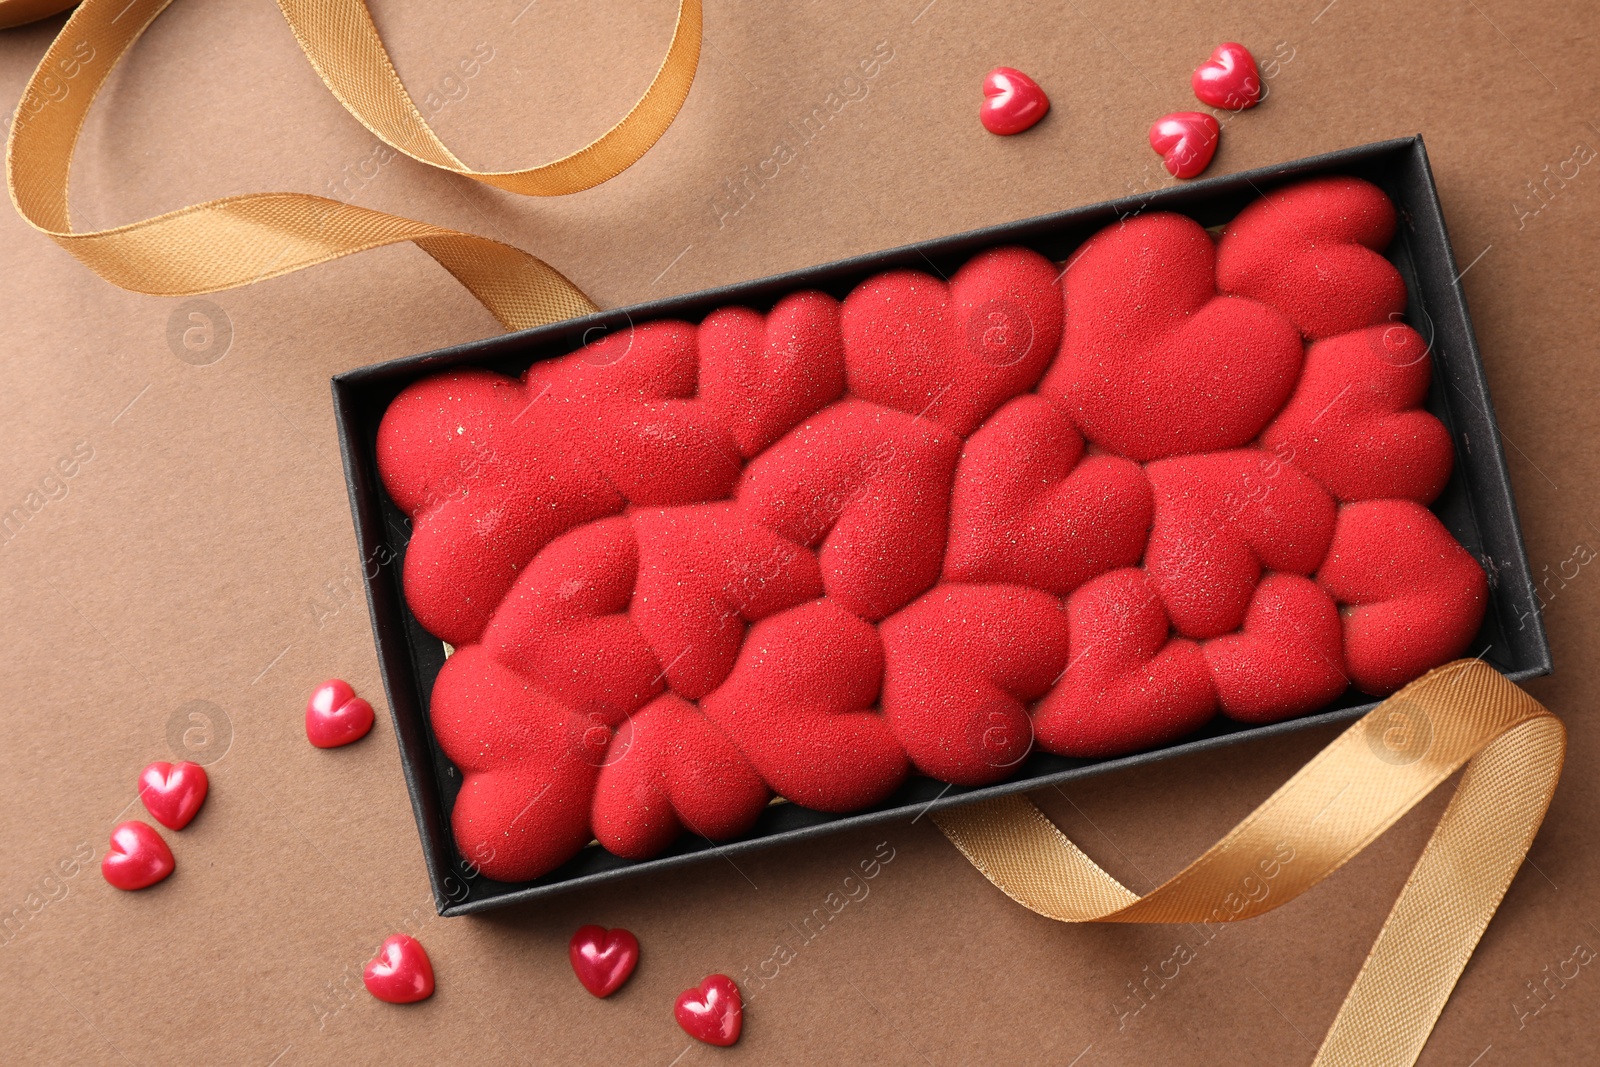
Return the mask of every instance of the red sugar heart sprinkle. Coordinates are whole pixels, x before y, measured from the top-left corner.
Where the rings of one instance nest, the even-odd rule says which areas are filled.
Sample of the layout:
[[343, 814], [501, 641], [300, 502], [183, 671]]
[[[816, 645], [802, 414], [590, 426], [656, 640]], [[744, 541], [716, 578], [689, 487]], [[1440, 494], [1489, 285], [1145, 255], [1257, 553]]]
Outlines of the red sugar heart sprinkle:
[[1214, 156], [1220, 136], [1220, 128], [1215, 118], [1205, 113], [1188, 111], [1171, 113], [1157, 120], [1151, 127], [1149, 137], [1152, 148], [1162, 155], [1166, 169], [1175, 177], [1182, 179], [1194, 178], [1205, 170]]
[[1039, 122], [1050, 110], [1050, 101], [1041, 87], [1027, 74], [1009, 67], [997, 67], [986, 75], [983, 84], [984, 101], [980, 108], [980, 120], [986, 129], [997, 135], [1012, 135], [1025, 131]]
[[1252, 107], [1261, 101], [1263, 87], [1255, 59], [1245, 46], [1232, 42], [1224, 42], [1213, 51], [1209, 60], [1197, 67], [1192, 76], [1192, 88], [1198, 99], [1211, 106], [1230, 111], [1241, 111]]
[[427, 999], [435, 990], [434, 974], [428, 955], [420, 943], [409, 935], [397, 934], [384, 941], [378, 953], [364, 968], [363, 979], [366, 988], [376, 999], [395, 1004], [408, 1004]]
[[621, 928], [609, 929], [593, 924], [578, 928], [569, 943], [569, 958], [575, 974], [586, 989], [596, 997], [606, 998], [628, 980], [637, 965], [640, 949], [638, 940], [630, 931]]
[[140, 890], [156, 884], [170, 875], [175, 867], [174, 857], [166, 843], [153, 828], [139, 821], [126, 821], [115, 827], [111, 834], [110, 847], [102, 861], [102, 873], [106, 881], [117, 888], [127, 891]]
[[699, 986], [682, 991], [675, 1003], [674, 1014], [680, 1026], [693, 1037], [705, 1043], [724, 1047], [733, 1045], [739, 1038], [742, 1028], [742, 1001], [737, 985], [725, 975], [713, 974], [702, 981]]
[[341, 680], [335, 679], [324, 683], [315, 690], [307, 705], [305, 716], [306, 736], [315, 747], [332, 748], [349, 744], [365, 736], [373, 726], [374, 714], [370, 704], [364, 699], [356, 696], [349, 684]]
[[186, 761], [175, 764], [160, 761], [149, 764], [141, 773], [139, 789], [140, 797], [152, 817], [170, 829], [181, 830], [191, 822], [206, 799], [209, 785], [208, 777], [201, 765]]

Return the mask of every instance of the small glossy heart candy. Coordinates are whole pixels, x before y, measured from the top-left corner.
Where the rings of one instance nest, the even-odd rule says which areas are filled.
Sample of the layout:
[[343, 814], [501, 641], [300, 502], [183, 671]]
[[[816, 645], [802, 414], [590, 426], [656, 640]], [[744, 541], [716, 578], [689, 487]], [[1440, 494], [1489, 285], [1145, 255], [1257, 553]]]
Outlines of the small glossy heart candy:
[[335, 748], [358, 740], [369, 732], [374, 722], [374, 711], [366, 700], [356, 696], [349, 684], [338, 678], [324, 683], [315, 690], [308, 702], [305, 717], [306, 734], [312, 744], [320, 748]]
[[1215, 118], [1208, 114], [1197, 112], [1175, 112], [1162, 117], [1151, 126], [1149, 138], [1152, 148], [1162, 155], [1166, 168], [1174, 177], [1185, 179], [1196, 177], [1206, 169], [1216, 152], [1221, 129]]
[[585, 925], [575, 932], [569, 944], [569, 956], [573, 970], [584, 987], [596, 997], [605, 998], [616, 990], [631, 976], [638, 962], [640, 948], [637, 938], [625, 928], [608, 929], [598, 925]]
[[414, 1003], [430, 997], [435, 989], [435, 981], [430, 959], [420, 943], [409, 935], [397, 934], [384, 941], [378, 953], [364, 968], [363, 981], [369, 992], [379, 1000], [396, 1004]]
[[152, 827], [140, 821], [132, 820], [121, 823], [112, 830], [109, 849], [102, 861], [102, 874], [106, 881], [117, 888], [128, 891], [144, 889], [161, 881], [171, 874], [175, 867], [174, 857], [168, 845]]
[[1204, 103], [1223, 110], [1241, 111], [1256, 105], [1261, 99], [1263, 86], [1255, 60], [1247, 48], [1235, 42], [1225, 42], [1214, 50], [1209, 60], [1197, 67], [1192, 76], [1192, 85], [1195, 95]]
[[181, 830], [191, 822], [207, 797], [209, 784], [207, 773], [199, 764], [185, 761], [175, 764], [159, 761], [147, 766], [140, 775], [139, 795], [149, 813], [161, 824], [172, 830]]
[[998, 67], [988, 73], [983, 82], [984, 101], [980, 108], [980, 119], [985, 128], [996, 135], [1011, 135], [1025, 131], [1041, 120], [1050, 109], [1050, 101], [1040, 86], [1026, 74], [1009, 67]]
[[737, 985], [725, 975], [713, 974], [702, 981], [699, 986], [685, 990], [678, 997], [674, 1011], [677, 1022], [691, 1036], [703, 1042], [718, 1046], [731, 1046], [738, 1040], [742, 1027], [742, 1000]]

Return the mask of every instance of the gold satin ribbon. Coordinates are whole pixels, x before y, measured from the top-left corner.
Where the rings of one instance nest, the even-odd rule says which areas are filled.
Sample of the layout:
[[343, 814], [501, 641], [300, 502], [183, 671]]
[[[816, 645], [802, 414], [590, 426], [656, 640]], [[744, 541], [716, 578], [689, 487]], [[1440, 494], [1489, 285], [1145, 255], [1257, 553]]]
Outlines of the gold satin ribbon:
[[[116, 63], [172, 0], [84, 0], [53, 42], [25, 89], [9, 136], [6, 177], [18, 213], [97, 273], [120, 287], [154, 295], [191, 295], [249, 284], [370, 248], [411, 240], [447, 269], [508, 329], [525, 328], [594, 312], [598, 307], [554, 268], [520, 249], [494, 240], [304, 193], [259, 193], [214, 200], [131, 224], [97, 231], [75, 232], [70, 224], [67, 189], [72, 155], [88, 109]], [[685, 101], [697, 69], [702, 30], [701, 0], [682, 0], [670, 48], [649, 88], [625, 117], [586, 147], [543, 166], [511, 171], [476, 171], [464, 165], [434, 134], [397, 76], [363, 0], [278, 0], [281, 11], [313, 66], [343, 105], [382, 141], [417, 161], [512, 192], [551, 197], [588, 189], [632, 166], [665, 132]], [[39, 17], [65, 6], [48, 0], [0, 1], [0, 22]]]
[[981, 873], [1014, 900], [1042, 915], [1064, 922], [1208, 923], [1244, 920], [1276, 908], [1322, 880], [1357, 854], [1465, 763], [1459, 786], [1380, 932], [1314, 1061], [1316, 1067], [1413, 1065], [1472, 952], [1520, 865], [1549, 806], [1564, 758], [1566, 734], [1560, 721], [1520, 688], [1480, 661], [1463, 660], [1438, 668], [1394, 694], [1341, 735], [1213, 847], [1166, 883], [1141, 898], [1101, 869], [1024, 796], [1008, 797], [938, 812], [933, 820]]

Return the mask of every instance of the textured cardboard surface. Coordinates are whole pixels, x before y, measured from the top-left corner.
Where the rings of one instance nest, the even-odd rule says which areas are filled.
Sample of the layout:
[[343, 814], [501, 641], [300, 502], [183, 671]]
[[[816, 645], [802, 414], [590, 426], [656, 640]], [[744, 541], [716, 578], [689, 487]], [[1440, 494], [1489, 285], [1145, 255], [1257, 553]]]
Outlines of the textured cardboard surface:
[[[1156, 927], [1062, 927], [1021, 910], [982, 881], [923, 819], [464, 919], [435, 918], [387, 719], [360, 745], [328, 754], [303, 742], [299, 709], [314, 684], [337, 673], [371, 694], [379, 690], [326, 383], [333, 372], [493, 334], [494, 321], [419, 251], [391, 248], [186, 305], [113, 290], [8, 212], [0, 212], [4, 504], [44, 502], [0, 547], [8, 806], [0, 821], [0, 987], [4, 1062], [460, 1062], [798, 1063], [1283, 1064], [1309, 1060], [1444, 800], [1436, 796], [1341, 873], [1276, 913], [1216, 935]], [[711, 5], [701, 75], [676, 126], [638, 166], [601, 189], [550, 202], [518, 199], [393, 160], [325, 93], [270, 3], [176, 4], [132, 55], [96, 107], [73, 179], [78, 224], [109, 225], [217, 195], [274, 188], [321, 192], [510, 240], [556, 263], [605, 307], [634, 303], [1112, 197], [1165, 180], [1143, 134], [1157, 114], [1193, 106], [1187, 74], [1223, 38], [1279, 60], [1266, 104], [1228, 123], [1213, 174], [1418, 131], [1426, 135], [1504, 436], [1529, 550], [1542, 582], [1557, 674], [1529, 688], [1568, 721], [1573, 747], [1551, 814], [1420, 1061], [1429, 1064], [1590, 1062], [1600, 981], [1583, 962], [1600, 943], [1600, 866], [1587, 829], [1600, 814], [1590, 667], [1600, 649], [1600, 471], [1591, 444], [1600, 425], [1592, 368], [1600, 201], [1592, 46], [1600, 11], [1558, 4], [1108, 6], [800, 5], [785, 11]], [[573, 3], [467, 0], [451, 5], [373, 4], [401, 73], [463, 159], [506, 166], [574, 148], [624, 111], [655, 69], [673, 17], [667, 0], [596, 12]], [[1326, 743], [1314, 732], [1102, 778], [1037, 798], [1096, 859], [1139, 890], [1178, 870]], [[187, 742], [213, 763], [208, 807], [174, 842], [179, 871], [152, 892], [122, 895], [100, 881], [96, 863], [146, 761], [182, 754]], [[717, 969], [739, 978], [750, 1000], [745, 1040], [730, 1052], [689, 1045], [669, 1016], [675, 992]], [[628, 925], [645, 945], [639, 973], [608, 1002], [587, 997], [565, 966], [565, 938], [586, 921]], [[384, 935], [412, 931], [433, 953], [440, 993], [415, 1009], [379, 1005], [359, 989], [359, 968]], [[1000, 62], [1030, 71], [1053, 96], [1052, 115], [1025, 137], [997, 142], [975, 120], [981, 74]], [[59, 21], [0, 34], [0, 99], [12, 102]], [[839, 906], [845, 874], [876, 861], [867, 898]], [[866, 81], [858, 66], [883, 41], [894, 56]], [[781, 139], [794, 158], [764, 168]]]

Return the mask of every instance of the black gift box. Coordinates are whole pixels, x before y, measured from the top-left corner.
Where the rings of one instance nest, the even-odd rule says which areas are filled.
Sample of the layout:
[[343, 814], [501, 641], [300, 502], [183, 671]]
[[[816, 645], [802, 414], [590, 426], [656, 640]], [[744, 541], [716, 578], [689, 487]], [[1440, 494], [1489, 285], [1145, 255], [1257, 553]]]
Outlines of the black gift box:
[[915, 775], [883, 805], [851, 815], [828, 815], [788, 803], [769, 806], [746, 838], [718, 845], [685, 833], [667, 853], [647, 861], [625, 861], [592, 844], [564, 866], [532, 882], [511, 885], [484, 878], [456, 851], [448, 816], [462, 779], [433, 738], [428, 718], [429, 696], [446, 651], [416, 620], [404, 601], [400, 574], [410, 523], [385, 492], [376, 471], [375, 439], [386, 406], [403, 388], [422, 377], [466, 364], [518, 375], [534, 361], [561, 356], [614, 329], [663, 317], [697, 321], [719, 307], [738, 303], [764, 312], [789, 291], [815, 288], [841, 299], [866, 276], [903, 266], [948, 276], [975, 252], [1004, 243], [1024, 246], [1063, 262], [1084, 239], [1122, 217], [1153, 209], [1183, 212], [1208, 227], [1224, 224], [1260, 194], [1288, 182], [1321, 174], [1349, 174], [1373, 181], [1394, 200], [1401, 222], [1388, 254], [1409, 286], [1406, 320], [1430, 343], [1435, 373], [1426, 406], [1448, 426], [1456, 447], [1455, 473], [1432, 510], [1488, 572], [1491, 600], [1485, 621], [1470, 650], [1515, 681], [1549, 673], [1550, 656], [1488, 392], [1423, 142], [1417, 137], [1362, 146], [1267, 168], [1209, 179], [731, 286], [630, 307], [355, 370], [332, 379], [334, 405], [378, 655], [434, 896], [441, 915], [464, 914], [603, 881], [873, 823], [914, 818], [935, 808], [1026, 790], [1209, 748], [1357, 718], [1375, 703], [1354, 692], [1322, 712], [1268, 726], [1248, 727], [1217, 717], [1204, 731], [1176, 745], [1115, 759], [1081, 761], [1035, 752], [1003, 784], [965, 789]]

